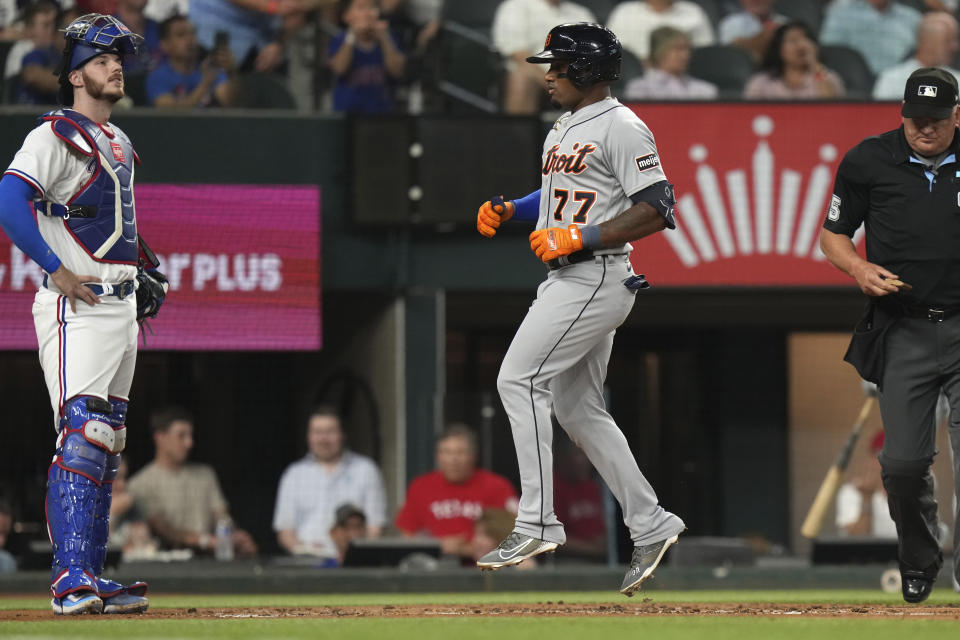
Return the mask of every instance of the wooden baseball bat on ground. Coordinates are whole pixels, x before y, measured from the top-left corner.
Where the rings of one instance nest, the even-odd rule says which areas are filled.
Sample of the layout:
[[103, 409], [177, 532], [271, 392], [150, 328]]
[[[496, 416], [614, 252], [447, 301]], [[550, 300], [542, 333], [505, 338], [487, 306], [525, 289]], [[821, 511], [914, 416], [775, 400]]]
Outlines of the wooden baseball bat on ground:
[[855, 444], [875, 402], [875, 395], [869, 395], [865, 400], [844, 447], [840, 452], [833, 466], [829, 469], [823, 482], [820, 487], [801, 527], [801, 534], [807, 538], [815, 538], [820, 532], [826, 513], [832, 504], [843, 478], [844, 473], [850, 461]]

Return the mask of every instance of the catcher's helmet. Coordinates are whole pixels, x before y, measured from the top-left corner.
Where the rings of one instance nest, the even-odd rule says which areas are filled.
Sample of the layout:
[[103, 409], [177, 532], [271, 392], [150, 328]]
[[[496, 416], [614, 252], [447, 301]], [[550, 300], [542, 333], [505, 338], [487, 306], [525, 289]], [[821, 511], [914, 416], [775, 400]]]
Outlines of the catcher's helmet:
[[556, 60], [568, 61], [567, 77], [576, 88], [583, 89], [602, 81], [611, 82], [619, 79], [622, 56], [620, 43], [616, 35], [610, 30], [599, 24], [582, 22], [562, 24], [553, 28], [548, 34], [543, 51], [527, 58], [527, 62], [536, 63], [550, 63]]
[[128, 27], [112, 16], [96, 13], [90, 13], [77, 18], [63, 29], [65, 44], [60, 63], [55, 72], [59, 78], [60, 89], [58, 95], [62, 104], [72, 105], [73, 91], [68, 79], [70, 72], [80, 67], [93, 58], [104, 53], [115, 53], [123, 57], [137, 54], [143, 41], [143, 37], [130, 31]]

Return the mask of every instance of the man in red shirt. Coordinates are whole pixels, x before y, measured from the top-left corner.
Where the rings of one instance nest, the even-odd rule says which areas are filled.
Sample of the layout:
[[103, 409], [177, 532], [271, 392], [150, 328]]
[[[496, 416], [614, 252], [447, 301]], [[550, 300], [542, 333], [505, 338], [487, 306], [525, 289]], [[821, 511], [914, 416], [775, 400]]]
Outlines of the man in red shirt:
[[567, 541], [562, 548], [562, 556], [581, 558], [587, 560], [602, 560], [606, 554], [606, 522], [601, 489], [594, 477], [592, 465], [581, 448], [564, 438], [558, 448], [554, 479], [554, 507], [557, 517], [564, 525]]
[[474, 532], [474, 522], [486, 508], [498, 508], [516, 512], [518, 499], [513, 487], [506, 478], [485, 470], [476, 468], [477, 442], [474, 432], [464, 425], [450, 425], [438, 440], [436, 451], [436, 470], [416, 477], [409, 486], [405, 502], [396, 519], [396, 527], [406, 536], [427, 535], [440, 541], [443, 553], [470, 557], [472, 552], [470, 543]]

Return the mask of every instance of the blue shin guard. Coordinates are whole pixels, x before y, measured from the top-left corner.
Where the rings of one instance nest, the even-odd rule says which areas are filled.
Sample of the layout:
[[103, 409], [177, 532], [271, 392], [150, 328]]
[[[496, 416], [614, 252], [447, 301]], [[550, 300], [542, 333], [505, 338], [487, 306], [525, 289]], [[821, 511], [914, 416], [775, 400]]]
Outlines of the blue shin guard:
[[[103, 572], [109, 535], [110, 519], [110, 511], [112, 500], [113, 481], [116, 477], [120, 462], [120, 449], [116, 449], [106, 457], [99, 497], [94, 515], [93, 533], [90, 564], [96, 576], [100, 576]], [[106, 417], [109, 425], [116, 433], [125, 430], [125, 424], [128, 402], [116, 399], [110, 398], [111, 411]], [[125, 445], [125, 436], [121, 441]]]
[[[140, 581], [127, 585], [102, 577], [106, 555], [110, 524], [110, 509], [112, 501], [113, 482], [116, 477], [120, 461], [119, 449], [114, 449], [118, 452], [107, 455], [104, 474], [94, 518], [92, 543], [90, 547], [91, 557], [90, 564], [95, 576], [99, 594], [104, 604], [103, 613], [137, 613], [145, 611], [149, 606], [146, 597], [147, 583]], [[110, 425], [116, 433], [125, 432], [125, 424], [128, 402], [115, 398], [111, 398], [112, 411], [107, 417]], [[121, 443], [125, 442], [125, 438], [120, 438]]]
[[99, 487], [90, 479], [62, 468], [55, 462], [49, 469], [46, 502], [47, 525], [53, 548], [51, 590], [55, 598], [63, 598], [69, 594], [84, 591], [98, 593], [95, 576], [88, 562], [93, 532], [93, 516], [99, 496]]
[[64, 415], [61, 419], [56, 454], [48, 473], [48, 488], [45, 505], [49, 533], [53, 549], [51, 588], [55, 601], [64, 599], [67, 595], [88, 591], [97, 594], [96, 573], [92, 565], [95, 516], [101, 496], [101, 486], [109, 453], [116, 439], [107, 417], [113, 410], [109, 403], [98, 398], [76, 397], [70, 399], [64, 407]]

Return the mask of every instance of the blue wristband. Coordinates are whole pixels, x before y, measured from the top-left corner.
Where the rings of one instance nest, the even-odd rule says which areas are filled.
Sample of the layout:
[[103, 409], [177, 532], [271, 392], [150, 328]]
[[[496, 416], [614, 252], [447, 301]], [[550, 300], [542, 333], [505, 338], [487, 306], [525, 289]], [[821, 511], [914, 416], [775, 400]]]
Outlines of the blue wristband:
[[541, 190], [539, 189], [522, 198], [510, 201], [514, 204], [514, 212], [513, 219], [534, 222], [538, 221], [539, 215]]
[[601, 234], [598, 226], [594, 225], [588, 225], [579, 227], [580, 232], [584, 249], [597, 249], [602, 247]]

